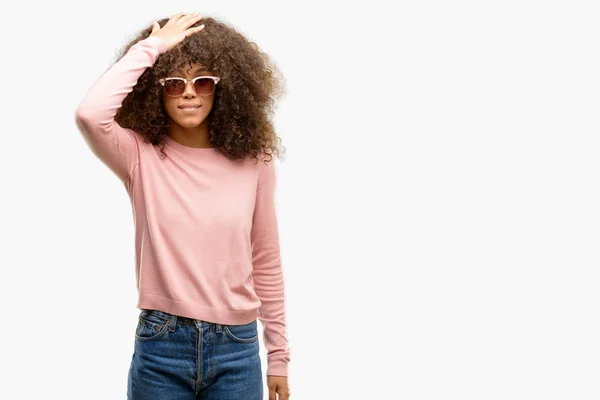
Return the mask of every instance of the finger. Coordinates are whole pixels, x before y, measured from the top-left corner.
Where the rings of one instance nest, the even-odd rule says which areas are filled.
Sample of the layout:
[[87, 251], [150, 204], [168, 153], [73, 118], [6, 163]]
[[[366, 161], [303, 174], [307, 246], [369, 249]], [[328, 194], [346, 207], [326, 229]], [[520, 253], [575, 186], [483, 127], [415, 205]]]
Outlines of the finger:
[[200, 22], [200, 21], [203, 17], [201, 15], [197, 15], [197, 17], [192, 19], [190, 22], [190, 26], [195, 24], [199, 22]]
[[205, 25], [201, 25], [198, 27], [194, 28], [190, 28], [185, 31], [185, 36], [188, 37], [194, 34], [199, 32], [205, 28]]
[[194, 13], [189, 15], [184, 18], [182, 18], [178, 21], [180, 24], [188, 26], [193, 24], [202, 18], [202, 16], [197, 13]]
[[187, 14], [184, 12], [180, 12], [182, 13], [175, 14], [169, 19], [169, 23], [173, 21], [174, 23], [178, 21], [181, 17], [185, 16]]
[[286, 387], [282, 387], [280, 386], [277, 391], [279, 395], [279, 400], [289, 400], [290, 394], [290, 392], [288, 388]]
[[151, 34], [155, 32], [159, 29], [158, 23], [156, 21], [152, 21], [152, 29]]
[[277, 400], [276, 397], [276, 387], [269, 387], [269, 396], [268, 400]]
[[198, 32], [199, 32], [205, 28], [205, 25], [202, 25], [196, 28], [190, 29], [190, 35], [194, 34]]
[[177, 24], [182, 24], [186, 22], [191, 17], [193, 17], [197, 14], [193, 13], [189, 14], [188, 13], [184, 13], [183, 16], [179, 17], [176, 21]]

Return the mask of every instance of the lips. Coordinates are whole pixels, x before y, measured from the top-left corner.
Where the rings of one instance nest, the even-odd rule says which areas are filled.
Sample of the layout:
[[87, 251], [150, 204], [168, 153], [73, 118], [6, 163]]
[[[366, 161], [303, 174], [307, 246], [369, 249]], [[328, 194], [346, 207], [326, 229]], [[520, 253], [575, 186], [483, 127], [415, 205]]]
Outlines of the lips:
[[198, 105], [183, 105], [178, 107], [181, 109], [195, 109], [201, 107]]

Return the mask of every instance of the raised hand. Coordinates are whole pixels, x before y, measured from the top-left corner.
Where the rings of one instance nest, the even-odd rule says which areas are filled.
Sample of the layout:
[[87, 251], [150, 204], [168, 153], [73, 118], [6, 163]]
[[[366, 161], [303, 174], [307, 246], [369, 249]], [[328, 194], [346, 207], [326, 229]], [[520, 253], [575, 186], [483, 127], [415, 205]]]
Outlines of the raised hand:
[[150, 36], [156, 36], [160, 38], [165, 42], [167, 51], [174, 47], [186, 37], [196, 33], [204, 29], [204, 25], [194, 28], [189, 28], [203, 17], [197, 13], [187, 14], [182, 12], [172, 16], [166, 24], [161, 28], [157, 21], [153, 21], [153, 28]]

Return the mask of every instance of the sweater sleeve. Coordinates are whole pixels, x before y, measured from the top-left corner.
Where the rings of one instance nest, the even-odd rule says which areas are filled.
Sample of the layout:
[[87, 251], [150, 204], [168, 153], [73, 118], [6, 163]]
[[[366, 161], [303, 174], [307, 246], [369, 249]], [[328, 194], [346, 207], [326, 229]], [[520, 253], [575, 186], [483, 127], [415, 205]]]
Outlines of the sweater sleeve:
[[152, 66], [160, 54], [164, 53], [166, 49], [164, 41], [156, 36], [150, 36], [134, 44], [124, 56], [109, 69], [93, 84], [75, 112], [75, 122], [86, 143], [93, 153], [124, 182], [129, 178], [130, 174], [139, 161], [139, 144], [137, 135], [133, 130], [123, 128], [115, 122], [114, 118], [124, 99], [133, 89], [142, 73], [148, 68]]
[[288, 347], [284, 292], [284, 280], [280, 257], [278, 226], [275, 204], [276, 176], [276, 171], [273, 160], [266, 164], [261, 160], [261, 167], [259, 175], [256, 200], [251, 233], [253, 270], [252, 275], [255, 291], [262, 302], [258, 312], [258, 317], [263, 326], [264, 341], [267, 352], [267, 375], [288, 376], [288, 364], [290, 360], [290, 351]]

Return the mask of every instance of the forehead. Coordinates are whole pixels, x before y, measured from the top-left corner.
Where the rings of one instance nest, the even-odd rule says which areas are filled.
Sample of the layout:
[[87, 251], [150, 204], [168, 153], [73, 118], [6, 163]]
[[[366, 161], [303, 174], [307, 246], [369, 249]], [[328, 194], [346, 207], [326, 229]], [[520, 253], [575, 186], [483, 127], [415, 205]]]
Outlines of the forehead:
[[182, 65], [175, 69], [174, 73], [175, 72], [182, 74], [191, 74], [195, 75], [202, 74], [210, 74], [210, 71], [207, 70], [204, 65], [203, 65], [199, 63], [195, 63], [191, 65], [191, 69], [189, 64]]

